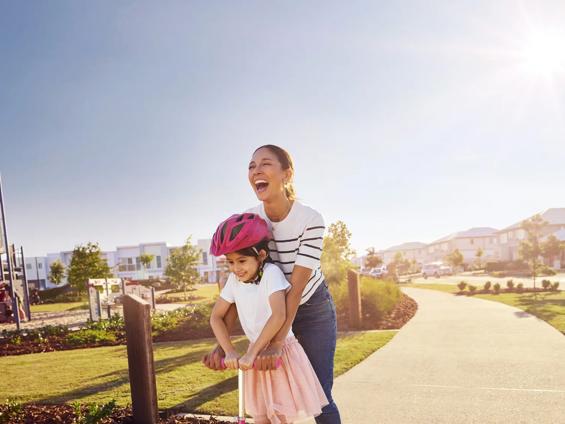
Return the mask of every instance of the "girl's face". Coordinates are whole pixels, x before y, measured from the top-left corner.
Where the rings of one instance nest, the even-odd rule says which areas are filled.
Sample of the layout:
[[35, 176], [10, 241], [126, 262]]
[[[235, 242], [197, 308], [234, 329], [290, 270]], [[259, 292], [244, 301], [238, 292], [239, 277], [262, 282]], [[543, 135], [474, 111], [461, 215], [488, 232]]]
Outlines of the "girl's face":
[[[245, 282], [253, 280], [257, 275], [261, 262], [260, 258], [242, 255], [236, 252], [226, 254], [226, 259], [227, 259], [230, 272], [233, 272], [240, 281]], [[261, 250], [260, 254], [265, 251]]]
[[274, 199], [280, 196], [286, 196], [285, 191], [285, 182], [289, 182], [291, 175], [291, 170], [282, 170], [282, 166], [277, 157], [269, 148], [261, 148], [254, 153], [250, 161], [248, 177], [250, 183], [256, 194], [258, 200], [262, 201]]

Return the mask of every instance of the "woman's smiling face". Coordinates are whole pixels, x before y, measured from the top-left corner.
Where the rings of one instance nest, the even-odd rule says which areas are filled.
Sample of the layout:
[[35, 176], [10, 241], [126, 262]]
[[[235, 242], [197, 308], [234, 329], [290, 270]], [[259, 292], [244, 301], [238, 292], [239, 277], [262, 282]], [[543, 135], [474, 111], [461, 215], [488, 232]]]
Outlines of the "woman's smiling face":
[[282, 170], [282, 165], [275, 154], [268, 148], [264, 147], [257, 150], [253, 155], [250, 162], [248, 175], [249, 181], [255, 192], [258, 200], [263, 201], [274, 198], [277, 196], [286, 196], [285, 191], [285, 182], [289, 181], [291, 170]]

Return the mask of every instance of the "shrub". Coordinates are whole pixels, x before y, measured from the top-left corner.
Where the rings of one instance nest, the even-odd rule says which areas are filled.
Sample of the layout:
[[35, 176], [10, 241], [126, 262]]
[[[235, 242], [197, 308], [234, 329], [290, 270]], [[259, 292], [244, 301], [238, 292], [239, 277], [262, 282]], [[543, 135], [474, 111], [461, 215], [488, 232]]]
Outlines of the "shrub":
[[495, 283], [493, 286], [494, 291], [497, 295], [500, 291], [500, 289], [501, 287], [499, 283]]
[[473, 285], [469, 285], [468, 287], [470, 294], [474, 294], [477, 288], [477, 287]]
[[116, 342], [116, 334], [103, 330], [86, 329], [82, 329], [68, 335], [66, 339], [69, 344], [77, 346], [78, 345], [84, 345], [104, 343], [112, 343]]
[[461, 292], [464, 291], [467, 286], [467, 283], [465, 281], [461, 281], [457, 286]]
[[78, 424], [96, 424], [101, 422], [101, 420], [110, 416], [116, 407], [116, 402], [113, 398], [112, 400], [104, 404], [92, 404], [86, 407], [86, 412], [82, 409], [79, 402], [73, 403], [74, 410], [77, 417], [75, 423]]
[[8, 399], [5, 403], [0, 410], [0, 424], [8, 424], [18, 422], [23, 418], [23, 409], [22, 404], [14, 400]]
[[484, 290], [488, 291], [489, 289], [490, 291], [491, 286], [491, 282], [489, 281], [487, 281], [484, 285]]
[[[390, 281], [378, 280], [368, 277], [362, 277], [360, 282], [361, 286], [361, 299], [363, 318], [363, 327], [367, 329], [375, 328], [378, 322], [391, 312], [402, 296], [401, 291], [395, 283]], [[338, 322], [347, 322], [349, 314], [349, 297], [347, 284], [344, 280], [341, 284], [331, 284], [330, 288], [336, 307], [338, 318]]]
[[516, 288], [518, 293], [524, 292], [523, 291], [523, 283], [518, 283], [520, 284], [517, 284]]
[[554, 282], [552, 286], [552, 290], [557, 291], [560, 284], [559, 282]]
[[547, 290], [549, 289], [551, 285], [551, 281], [546, 279], [545, 279], [543, 280], [542, 281], [542, 285], [543, 289]]
[[520, 260], [515, 261], [509, 261], [487, 262], [485, 265], [485, 271], [489, 273], [507, 271], [525, 271], [529, 269], [528, 264]]
[[550, 267], [544, 264], [539, 264], [537, 270], [538, 275], [551, 276], [552, 276], [556, 275], [556, 272]]
[[508, 280], [506, 285], [507, 285], [508, 290], [512, 291], [514, 287], [514, 283], [512, 279], [510, 279]]

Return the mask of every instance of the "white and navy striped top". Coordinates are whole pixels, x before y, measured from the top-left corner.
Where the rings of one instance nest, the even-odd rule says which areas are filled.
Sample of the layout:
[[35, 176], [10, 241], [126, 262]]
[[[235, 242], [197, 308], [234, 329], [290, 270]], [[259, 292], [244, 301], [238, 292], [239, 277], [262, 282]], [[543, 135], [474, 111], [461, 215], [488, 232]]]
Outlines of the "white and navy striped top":
[[304, 289], [300, 304], [306, 303], [316, 289], [325, 281], [321, 269], [320, 264], [325, 226], [321, 214], [295, 200], [289, 213], [285, 219], [279, 222], [271, 222], [266, 214], [263, 203], [245, 212], [258, 214], [266, 221], [273, 234], [273, 239], [269, 244], [271, 259], [283, 272], [289, 282], [295, 264], [312, 269], [312, 273], [307, 284]]

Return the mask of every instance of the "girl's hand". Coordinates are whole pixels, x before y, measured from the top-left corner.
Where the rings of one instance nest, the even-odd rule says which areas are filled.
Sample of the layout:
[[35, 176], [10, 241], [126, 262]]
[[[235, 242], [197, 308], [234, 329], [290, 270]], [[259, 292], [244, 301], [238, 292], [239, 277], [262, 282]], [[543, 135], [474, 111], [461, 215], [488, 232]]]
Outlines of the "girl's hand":
[[240, 367], [239, 366], [238, 362], [239, 356], [236, 351], [231, 352], [227, 353], [224, 359], [224, 364], [226, 368], [231, 369], [237, 369]]
[[258, 356], [256, 362], [256, 370], [263, 371], [272, 370], [276, 370], [276, 362], [282, 355], [282, 348], [283, 342], [271, 342]]
[[239, 368], [245, 371], [250, 369], [253, 368], [254, 363], [256, 356], [250, 352], [248, 352], [240, 358], [239, 363]]

